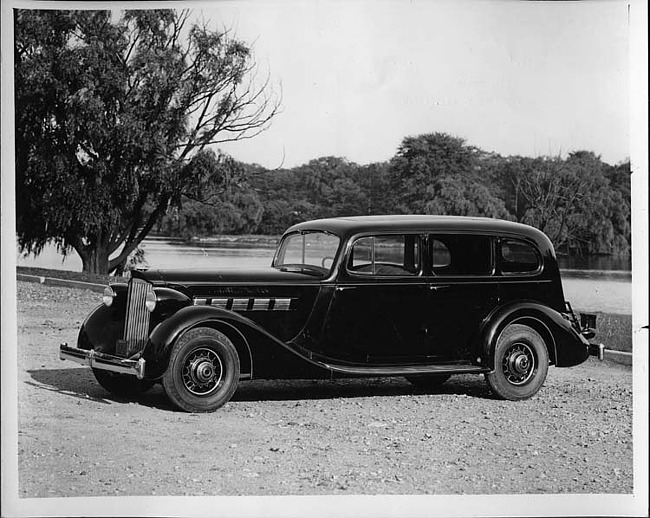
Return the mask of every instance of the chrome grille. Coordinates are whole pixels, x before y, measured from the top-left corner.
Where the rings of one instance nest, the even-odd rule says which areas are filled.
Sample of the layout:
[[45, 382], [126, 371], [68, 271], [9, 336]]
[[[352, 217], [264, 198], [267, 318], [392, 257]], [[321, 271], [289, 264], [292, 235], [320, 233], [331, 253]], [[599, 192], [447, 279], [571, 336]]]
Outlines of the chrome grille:
[[148, 338], [150, 313], [146, 308], [145, 302], [147, 293], [152, 290], [152, 286], [148, 283], [140, 279], [131, 279], [128, 290], [126, 316], [123, 340], [123, 344], [124, 349], [123, 354], [128, 357], [143, 350], [146, 344]]

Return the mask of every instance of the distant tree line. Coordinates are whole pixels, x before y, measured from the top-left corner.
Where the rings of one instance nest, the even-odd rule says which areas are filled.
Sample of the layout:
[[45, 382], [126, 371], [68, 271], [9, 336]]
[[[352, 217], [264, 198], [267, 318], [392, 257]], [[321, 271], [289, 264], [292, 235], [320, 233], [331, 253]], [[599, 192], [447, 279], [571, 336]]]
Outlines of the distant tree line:
[[582, 256], [601, 254], [622, 255], [630, 254], [631, 234], [630, 190], [630, 162], [608, 165], [591, 151], [576, 151], [563, 158], [558, 156], [526, 157], [497, 155], [467, 144], [463, 139], [442, 133], [433, 133], [404, 138], [395, 155], [387, 162], [360, 165], [338, 157], [321, 157], [294, 168], [269, 170], [257, 165], [239, 164], [239, 181], [233, 182], [208, 205], [185, 197], [161, 219], [156, 231], [170, 236], [202, 237], [220, 234], [280, 234], [292, 224], [309, 219], [341, 216], [383, 214], [439, 214], [501, 218], [525, 223], [541, 229], [550, 237], [559, 252]]

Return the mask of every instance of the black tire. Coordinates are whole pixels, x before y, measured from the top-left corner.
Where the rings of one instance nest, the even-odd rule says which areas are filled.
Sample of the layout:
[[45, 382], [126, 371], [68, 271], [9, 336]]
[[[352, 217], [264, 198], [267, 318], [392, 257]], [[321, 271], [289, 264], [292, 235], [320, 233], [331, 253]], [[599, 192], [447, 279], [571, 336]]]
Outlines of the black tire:
[[92, 369], [96, 379], [101, 386], [110, 393], [114, 395], [126, 398], [132, 398], [150, 389], [157, 382], [150, 380], [141, 380], [134, 376], [130, 375], [116, 373], [100, 369]]
[[511, 324], [500, 334], [494, 353], [494, 371], [485, 375], [488, 385], [495, 395], [506, 400], [521, 400], [530, 398], [540, 390], [546, 378], [549, 364], [549, 358], [546, 345], [540, 334], [529, 326], [518, 324]]
[[416, 387], [421, 389], [428, 390], [436, 388], [440, 386], [450, 379], [451, 374], [438, 374], [434, 375], [421, 375], [407, 376], [406, 378], [410, 383]]
[[236, 350], [231, 341], [222, 333], [210, 328], [195, 328], [183, 334], [176, 342], [172, 348], [167, 369], [162, 378], [163, 387], [169, 398], [176, 406], [185, 411], [194, 413], [213, 412], [229, 401], [237, 387], [240, 371], [240, 361]]

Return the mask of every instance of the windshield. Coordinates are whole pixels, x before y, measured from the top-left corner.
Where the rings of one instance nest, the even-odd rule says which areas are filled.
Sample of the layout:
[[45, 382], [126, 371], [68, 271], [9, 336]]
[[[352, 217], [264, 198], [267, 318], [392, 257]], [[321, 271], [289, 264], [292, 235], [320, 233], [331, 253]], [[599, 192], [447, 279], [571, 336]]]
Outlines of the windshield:
[[274, 267], [285, 270], [296, 270], [316, 273], [322, 275], [329, 273], [334, 261], [340, 240], [337, 236], [329, 233], [314, 231], [291, 234], [285, 237], [282, 241], [277, 252], [273, 263]]

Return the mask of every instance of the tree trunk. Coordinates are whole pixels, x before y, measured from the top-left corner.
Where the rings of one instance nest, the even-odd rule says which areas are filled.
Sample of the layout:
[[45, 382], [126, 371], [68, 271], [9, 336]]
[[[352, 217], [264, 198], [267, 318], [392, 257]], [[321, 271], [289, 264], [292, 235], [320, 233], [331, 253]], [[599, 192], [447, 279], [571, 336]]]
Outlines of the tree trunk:
[[88, 248], [82, 251], [77, 250], [82, 260], [82, 271], [86, 273], [91, 273], [104, 275], [108, 275], [109, 260], [109, 256], [106, 248], [99, 246], [95, 248]]
[[118, 264], [115, 268], [113, 272], [115, 273], [113, 273], [116, 277], [120, 277], [124, 276], [124, 272], [126, 267], [126, 258], [125, 260]]

